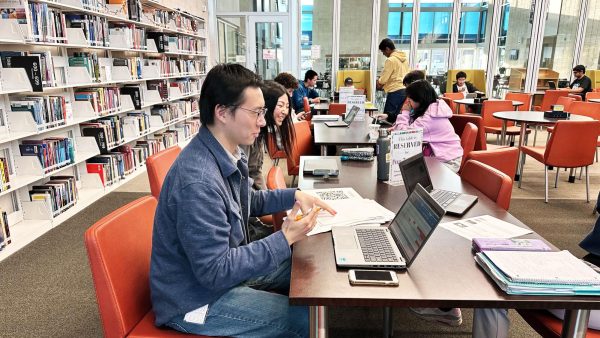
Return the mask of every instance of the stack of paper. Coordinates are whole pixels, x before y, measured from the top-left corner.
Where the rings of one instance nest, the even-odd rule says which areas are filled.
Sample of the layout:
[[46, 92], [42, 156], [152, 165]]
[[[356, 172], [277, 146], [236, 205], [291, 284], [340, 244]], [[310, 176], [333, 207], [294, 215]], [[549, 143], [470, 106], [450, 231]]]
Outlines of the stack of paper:
[[484, 216], [479, 216], [440, 224], [439, 226], [465, 238], [472, 240], [475, 238], [510, 238], [532, 233], [532, 231], [504, 221], [489, 215], [482, 215]]
[[395, 214], [378, 203], [372, 200], [364, 199], [355, 191], [351, 188], [336, 188], [332, 189], [321, 189], [305, 191], [322, 199], [338, 212], [333, 216], [324, 210], [319, 213], [316, 227], [307, 235], [312, 235], [324, 232], [330, 231], [332, 226], [350, 226], [361, 225], [382, 224], [390, 221], [394, 218]]
[[551, 252], [509, 251], [485, 251], [476, 254], [475, 260], [489, 275], [497, 284], [503, 290], [509, 294], [530, 295], [600, 295], [600, 275], [590, 267], [567, 251]]

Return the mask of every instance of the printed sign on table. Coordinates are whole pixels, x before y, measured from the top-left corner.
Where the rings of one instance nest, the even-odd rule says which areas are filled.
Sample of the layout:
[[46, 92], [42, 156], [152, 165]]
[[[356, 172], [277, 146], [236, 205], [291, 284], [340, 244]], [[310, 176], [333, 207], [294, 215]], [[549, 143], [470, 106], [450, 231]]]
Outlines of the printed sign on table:
[[341, 103], [346, 104], [349, 96], [354, 95], [354, 88], [352, 87], [340, 87], [339, 90], [339, 103]]
[[389, 184], [402, 184], [403, 182], [401, 172], [399, 166], [400, 162], [407, 158], [422, 152], [423, 134], [423, 129], [417, 129], [394, 131], [391, 134], [390, 152], [391, 160], [389, 161], [390, 165], [389, 172]]
[[359, 109], [355, 116], [354, 121], [364, 121], [365, 119], [365, 106], [366, 96], [364, 95], [349, 95], [351, 96], [347, 96], [346, 107], [346, 115], [347, 117], [352, 108], [356, 106]]

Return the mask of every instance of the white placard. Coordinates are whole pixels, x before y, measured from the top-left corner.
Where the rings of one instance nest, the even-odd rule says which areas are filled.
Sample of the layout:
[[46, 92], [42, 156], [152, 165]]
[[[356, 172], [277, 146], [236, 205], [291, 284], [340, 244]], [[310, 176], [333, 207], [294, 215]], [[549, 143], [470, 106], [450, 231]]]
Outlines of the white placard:
[[422, 128], [396, 131], [391, 132], [390, 154], [391, 158], [389, 162], [389, 184], [402, 184], [403, 182], [399, 164], [403, 160], [422, 152], [423, 132]]
[[311, 59], [320, 59], [321, 57], [321, 46], [319, 45], [312, 45], [311, 48]]
[[276, 58], [276, 50], [274, 49], [264, 49], [262, 50], [263, 60], [275, 60]]
[[353, 119], [356, 121], [364, 121], [365, 119], [365, 106], [366, 96], [364, 95], [349, 95], [351, 96], [347, 96], [346, 109], [346, 115], [347, 117], [349, 113], [352, 108], [356, 106], [360, 109], [359, 110], [356, 114], [355, 118]]
[[339, 90], [339, 103], [346, 104], [348, 96], [354, 95], [354, 87], [340, 87]]

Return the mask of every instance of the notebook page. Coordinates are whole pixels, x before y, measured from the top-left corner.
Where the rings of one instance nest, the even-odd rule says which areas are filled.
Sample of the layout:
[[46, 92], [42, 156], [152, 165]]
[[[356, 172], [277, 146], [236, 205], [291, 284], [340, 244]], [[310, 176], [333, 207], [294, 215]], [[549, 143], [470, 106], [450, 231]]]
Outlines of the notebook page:
[[516, 282], [532, 283], [555, 284], [589, 284], [600, 285], [600, 275], [584, 263], [569, 252], [565, 250], [564, 251], [552, 252], [510, 251], [488, 251], [484, 253], [495, 266], [505, 274], [509, 280]]

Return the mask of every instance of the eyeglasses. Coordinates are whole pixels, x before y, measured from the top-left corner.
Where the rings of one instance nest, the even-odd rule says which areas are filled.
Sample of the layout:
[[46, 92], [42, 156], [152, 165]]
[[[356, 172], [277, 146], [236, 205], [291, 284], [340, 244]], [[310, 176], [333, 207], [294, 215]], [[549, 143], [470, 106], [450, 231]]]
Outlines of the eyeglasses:
[[257, 116], [256, 117], [257, 121], [260, 120], [261, 117], [264, 118], [267, 111], [267, 108], [262, 108], [255, 110], [249, 109], [242, 107], [238, 106], [234, 106], [235, 108], [244, 110], [245, 111], [252, 113]]

